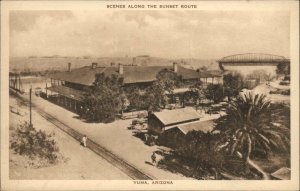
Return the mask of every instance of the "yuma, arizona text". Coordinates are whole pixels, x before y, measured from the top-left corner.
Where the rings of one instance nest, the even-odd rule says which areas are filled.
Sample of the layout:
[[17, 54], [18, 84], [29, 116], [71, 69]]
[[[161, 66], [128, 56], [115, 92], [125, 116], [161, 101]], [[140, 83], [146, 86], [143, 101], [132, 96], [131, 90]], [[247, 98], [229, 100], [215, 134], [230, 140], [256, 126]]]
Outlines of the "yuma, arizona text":
[[173, 184], [173, 182], [168, 180], [159, 180], [151, 181], [152, 182], [150, 183], [150, 181], [143, 180], [136, 180], [138, 181], [133, 181], [134, 184], [168, 184]]

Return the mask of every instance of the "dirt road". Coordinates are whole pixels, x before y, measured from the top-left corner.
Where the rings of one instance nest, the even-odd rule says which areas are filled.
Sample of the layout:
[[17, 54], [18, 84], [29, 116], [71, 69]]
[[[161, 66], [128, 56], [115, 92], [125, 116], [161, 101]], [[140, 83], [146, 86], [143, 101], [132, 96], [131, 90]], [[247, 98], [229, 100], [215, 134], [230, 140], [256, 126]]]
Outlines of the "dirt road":
[[[24, 162], [24, 158], [10, 152], [10, 179], [49, 179], [53, 180], [57, 179], [103, 179], [107, 180], [114, 179], [127, 180], [131, 178], [108, 162], [90, 150], [81, 146], [77, 141], [65, 133], [43, 118], [33, 110], [34, 128], [43, 130], [49, 133], [55, 133], [54, 139], [55, 139], [62, 154], [66, 160], [54, 166], [36, 169], [30, 168], [25, 168], [23, 164]], [[25, 106], [20, 106], [15, 98], [10, 97], [10, 106], [17, 108], [21, 115], [10, 112], [10, 129], [11, 129], [29, 118], [28, 115], [28, 110]]]

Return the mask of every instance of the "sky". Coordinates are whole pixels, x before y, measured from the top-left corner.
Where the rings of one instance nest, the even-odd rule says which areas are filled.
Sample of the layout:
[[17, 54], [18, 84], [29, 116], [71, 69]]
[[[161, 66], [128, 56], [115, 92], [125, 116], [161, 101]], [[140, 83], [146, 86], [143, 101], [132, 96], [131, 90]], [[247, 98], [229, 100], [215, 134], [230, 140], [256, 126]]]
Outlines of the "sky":
[[156, 10], [106, 10], [102, 11], [10, 11], [10, 57], [33, 56], [50, 56], [54, 55], [67, 56], [117, 57], [145, 55], [174, 59], [181, 58], [217, 59], [228, 55], [244, 53], [264, 53], [280, 55], [289, 57], [290, 47], [290, 17], [289, 12], [279, 11], [209, 11], [195, 10], [191, 11], [175, 10], [166, 11]]

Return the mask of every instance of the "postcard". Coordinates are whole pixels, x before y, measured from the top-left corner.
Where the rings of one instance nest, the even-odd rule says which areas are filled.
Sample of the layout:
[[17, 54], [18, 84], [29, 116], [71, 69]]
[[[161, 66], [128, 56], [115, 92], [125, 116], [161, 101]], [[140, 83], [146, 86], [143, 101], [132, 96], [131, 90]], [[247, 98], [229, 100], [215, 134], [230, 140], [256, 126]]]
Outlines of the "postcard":
[[1, 190], [299, 190], [299, 13], [297, 1], [103, 1], [1, 1]]

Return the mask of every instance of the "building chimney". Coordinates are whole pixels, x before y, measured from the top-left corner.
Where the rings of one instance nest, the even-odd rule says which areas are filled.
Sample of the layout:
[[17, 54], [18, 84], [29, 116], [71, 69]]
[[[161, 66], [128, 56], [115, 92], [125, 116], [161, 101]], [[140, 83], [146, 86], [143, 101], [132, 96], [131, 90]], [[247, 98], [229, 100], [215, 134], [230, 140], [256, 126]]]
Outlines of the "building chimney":
[[71, 70], [71, 63], [68, 63], [68, 72], [72, 71]]
[[176, 74], [178, 71], [178, 65], [175, 61], [173, 64], [173, 70]]
[[123, 75], [124, 71], [123, 65], [119, 63], [119, 74]]
[[97, 63], [92, 63], [92, 69], [93, 69], [97, 68]]

